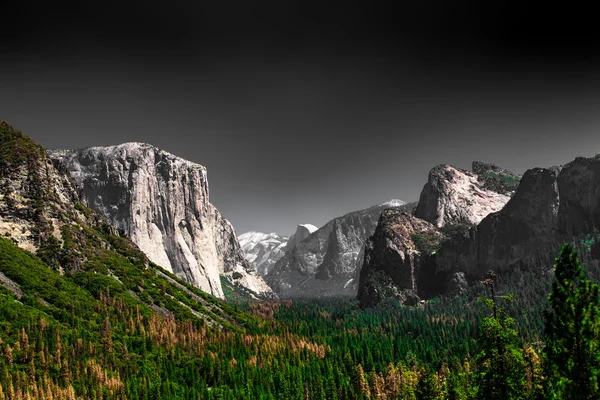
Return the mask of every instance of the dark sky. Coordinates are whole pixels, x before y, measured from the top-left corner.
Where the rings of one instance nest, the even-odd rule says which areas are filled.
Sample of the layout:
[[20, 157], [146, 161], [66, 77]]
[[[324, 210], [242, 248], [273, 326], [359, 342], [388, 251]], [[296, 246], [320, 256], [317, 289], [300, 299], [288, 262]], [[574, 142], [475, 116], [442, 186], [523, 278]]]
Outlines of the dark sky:
[[430, 168], [444, 162], [468, 169], [472, 160], [490, 161], [520, 173], [531, 167], [566, 163], [576, 156], [600, 153], [600, 54], [596, 34], [596, 13], [572, 3], [553, 6], [549, 3], [434, 1], [395, 2], [398, 9], [372, 2], [248, 1], [151, 1], [127, 2], [110, 0], [99, 2], [45, 2], [41, 4], [19, 1], [3, 6], [0, 60], [0, 119], [5, 119], [48, 148], [76, 148], [133, 141], [148, 142], [208, 167], [211, 200], [241, 233], [254, 230], [291, 234], [298, 223], [321, 225], [333, 217], [394, 198], [417, 200]]

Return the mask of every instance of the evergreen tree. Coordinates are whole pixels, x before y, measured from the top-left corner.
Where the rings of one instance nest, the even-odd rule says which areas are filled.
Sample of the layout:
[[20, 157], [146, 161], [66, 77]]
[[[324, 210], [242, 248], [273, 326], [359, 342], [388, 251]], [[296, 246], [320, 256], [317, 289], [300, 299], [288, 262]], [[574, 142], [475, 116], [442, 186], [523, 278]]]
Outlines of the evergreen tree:
[[569, 244], [564, 244], [559, 258], [555, 259], [555, 273], [556, 281], [549, 296], [550, 310], [546, 312], [546, 338], [545, 354], [547, 358], [546, 372], [548, 376], [546, 388], [546, 397], [565, 399], [598, 399], [600, 395], [598, 380], [600, 373], [600, 353], [599, 286], [588, 280], [585, 275], [575, 252]]
[[440, 398], [441, 392], [439, 388], [436, 376], [433, 372], [429, 371], [424, 371], [417, 385], [415, 393], [417, 399], [422, 400], [436, 400]]
[[[476, 378], [477, 388], [477, 398], [483, 400], [501, 400], [520, 399], [524, 398], [525, 386], [525, 363], [523, 354], [518, 342], [518, 335], [514, 328], [515, 322], [512, 318], [506, 316], [504, 310], [497, 305], [497, 300], [494, 290], [493, 272], [483, 283], [490, 287], [492, 297], [480, 299], [493, 310], [493, 315], [483, 319], [481, 326], [481, 335], [479, 339], [481, 350], [476, 359], [478, 370]], [[500, 296], [506, 300], [511, 300], [513, 296]]]
[[366, 378], [362, 365], [358, 364], [356, 367], [354, 377], [354, 386], [356, 395], [358, 399], [370, 399], [371, 397], [370, 389], [369, 384]]

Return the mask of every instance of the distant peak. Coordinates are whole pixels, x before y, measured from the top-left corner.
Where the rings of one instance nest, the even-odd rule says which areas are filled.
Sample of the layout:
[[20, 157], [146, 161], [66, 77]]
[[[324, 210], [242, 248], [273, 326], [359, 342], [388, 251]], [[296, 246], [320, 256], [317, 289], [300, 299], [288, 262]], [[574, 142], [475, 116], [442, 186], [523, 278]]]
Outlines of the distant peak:
[[311, 233], [319, 229], [315, 226], [311, 224], [306, 223], [308, 224], [298, 224], [298, 228], [304, 228], [311, 232]]
[[403, 201], [398, 199], [392, 199], [388, 201], [381, 204], [380, 205], [380, 206], [389, 207], [398, 207], [406, 204], [407, 203]]

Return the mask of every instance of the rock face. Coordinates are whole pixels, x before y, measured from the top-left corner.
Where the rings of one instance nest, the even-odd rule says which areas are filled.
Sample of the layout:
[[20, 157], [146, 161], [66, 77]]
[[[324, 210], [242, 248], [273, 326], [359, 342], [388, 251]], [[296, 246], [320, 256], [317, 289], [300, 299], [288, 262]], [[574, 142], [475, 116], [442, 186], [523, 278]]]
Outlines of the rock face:
[[[412, 243], [406, 239], [414, 230], [415, 222], [400, 214], [385, 212], [367, 250], [359, 287], [359, 298], [362, 305], [371, 305], [386, 297], [396, 297], [406, 304], [414, 303], [416, 296], [424, 299], [441, 295], [460, 296], [471, 283], [479, 281], [489, 270], [504, 272], [520, 267], [539, 267], [545, 270], [558, 250], [565, 237], [561, 232], [565, 225], [560, 221], [561, 211], [566, 215], [575, 215], [571, 229], [584, 229], [586, 221], [593, 221], [596, 203], [591, 199], [600, 185], [600, 175], [595, 175], [596, 160], [577, 160], [563, 168], [557, 180], [555, 170], [539, 168], [528, 170], [523, 176], [516, 192], [501, 210], [485, 216], [479, 224], [467, 230], [459, 229], [451, 230], [452, 224], [439, 230], [443, 235], [442, 240], [436, 242], [434, 234], [427, 230], [418, 242], [414, 234]], [[422, 243], [429, 244], [429, 253], [421, 251], [418, 258], [410, 249], [414, 244], [426, 248]], [[442, 193], [438, 198], [452, 198], [454, 187], [440, 186], [452, 192], [448, 195]], [[448, 215], [461, 215], [463, 210]], [[439, 217], [431, 220], [440, 222]], [[563, 205], [565, 197], [569, 202]]]
[[442, 236], [432, 224], [403, 211], [387, 209], [382, 212], [375, 234], [367, 241], [363, 266], [360, 275], [358, 298], [362, 306], [371, 306], [386, 298], [396, 298], [404, 305], [416, 305], [420, 300], [418, 293], [418, 282], [424, 255], [420, 253], [415, 242], [415, 236], [426, 234], [440, 237]]
[[389, 202], [366, 209], [350, 213], [332, 220], [290, 249], [286, 253], [275, 265], [266, 278], [270, 286], [282, 297], [316, 297], [339, 296], [354, 296], [357, 292], [358, 277], [364, 256], [364, 244], [367, 238], [374, 233], [382, 209], [393, 207], [412, 207], [399, 200], [394, 200]]
[[558, 176], [558, 185], [560, 193], [559, 220], [559, 227], [562, 233], [569, 234], [575, 234], [600, 229], [600, 157], [586, 158], [580, 157], [571, 162], [563, 167]]
[[292, 250], [296, 245], [304, 240], [308, 237], [319, 228], [311, 224], [298, 224], [296, 231], [289, 239], [286, 246], [286, 251]]
[[559, 241], [558, 226], [559, 189], [555, 175], [550, 169], [535, 168], [527, 171], [524, 175], [516, 193], [501, 211], [489, 215], [466, 236], [456, 237], [443, 244], [441, 249], [436, 254], [436, 273], [440, 275], [462, 272], [471, 280], [482, 277], [488, 270], [503, 271], [522, 265], [532, 265], [545, 261]]
[[[472, 225], [476, 225], [489, 214], [498, 211], [503, 208], [511, 197], [486, 188], [484, 184], [479, 181], [479, 177], [476, 173], [460, 169], [447, 165], [439, 165], [430, 171], [428, 180], [421, 193], [418, 205], [415, 212], [415, 216], [430, 222], [439, 228], [447, 224], [463, 223]], [[483, 165], [482, 170], [487, 167]]]
[[219, 274], [236, 271], [235, 276], [251, 282], [251, 286], [262, 294], [269, 295], [270, 290], [259, 275], [250, 267], [243, 254], [232, 226], [209, 201], [209, 193], [206, 170], [203, 166], [184, 160], [150, 145], [139, 143], [128, 143], [117, 146], [94, 147], [78, 151], [53, 151], [48, 154], [67, 169], [88, 206], [109, 220], [113, 225], [127, 234], [152, 261], [212, 295], [224, 298]]
[[261, 276], [265, 276], [272, 268], [277, 261], [284, 256], [288, 242], [288, 238], [280, 236], [275, 233], [264, 233], [251, 231], [243, 234], [238, 237], [241, 247], [245, 254], [246, 258], [254, 267]]

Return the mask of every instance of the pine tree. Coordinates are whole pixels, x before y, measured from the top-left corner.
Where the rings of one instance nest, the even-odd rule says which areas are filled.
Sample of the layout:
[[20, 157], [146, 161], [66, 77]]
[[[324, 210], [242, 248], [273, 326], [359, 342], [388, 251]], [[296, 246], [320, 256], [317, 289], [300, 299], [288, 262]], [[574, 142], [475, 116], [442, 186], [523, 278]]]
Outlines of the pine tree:
[[[524, 398], [525, 384], [525, 363], [523, 354], [518, 342], [518, 335], [514, 328], [515, 320], [506, 316], [503, 309], [498, 306], [494, 289], [493, 272], [483, 283], [490, 287], [492, 297], [480, 299], [493, 310], [493, 315], [483, 319], [481, 326], [481, 335], [479, 341], [481, 350], [476, 359], [478, 370], [477, 379], [477, 398], [483, 400], [507, 400]], [[511, 300], [513, 296], [500, 296], [506, 300]]]
[[359, 363], [355, 369], [354, 384], [355, 391], [357, 395], [357, 398], [362, 399], [370, 399], [371, 397], [370, 389], [369, 384], [366, 378], [365, 379], [365, 374], [363, 368]]
[[429, 371], [424, 371], [421, 376], [417, 385], [415, 393], [417, 399], [424, 400], [436, 400], [440, 398], [441, 392], [439, 388], [436, 376], [433, 372]]
[[569, 244], [564, 244], [559, 258], [555, 259], [555, 273], [556, 281], [549, 296], [550, 310], [545, 313], [546, 321], [546, 340], [545, 353], [547, 360], [545, 368], [548, 378], [546, 388], [548, 398], [558, 398], [567, 400], [596, 399], [600, 397], [598, 378], [600, 374], [600, 328], [599, 309], [600, 299], [598, 286], [587, 279], [580, 264], [576, 253]]
[[112, 353], [112, 329], [110, 321], [108, 315], [105, 318], [100, 331], [101, 336], [101, 340], [104, 346], [104, 351], [107, 353]]

